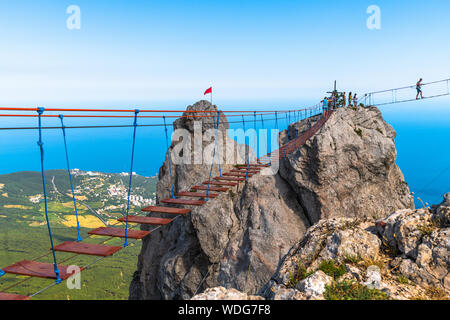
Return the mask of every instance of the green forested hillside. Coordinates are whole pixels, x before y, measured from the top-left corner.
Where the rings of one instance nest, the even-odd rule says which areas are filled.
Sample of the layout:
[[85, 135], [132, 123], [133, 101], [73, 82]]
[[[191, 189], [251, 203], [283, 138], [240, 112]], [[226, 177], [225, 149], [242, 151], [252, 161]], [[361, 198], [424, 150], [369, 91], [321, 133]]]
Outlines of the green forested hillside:
[[[49, 251], [50, 245], [44, 213], [41, 176], [39, 172], [20, 172], [7, 175], [0, 175], [0, 268], [24, 260], [29, 260], [48, 254], [36, 260], [43, 262], [53, 262]], [[64, 282], [38, 295], [33, 299], [127, 299], [129, 286], [133, 273], [136, 269], [137, 257], [140, 251], [140, 241], [91, 266], [81, 274], [82, 286], [80, 290], [69, 290]], [[78, 203], [80, 221], [82, 225], [81, 233], [86, 242], [99, 243], [109, 238], [95, 237], [87, 238], [87, 233], [90, 229], [105, 225], [102, 221], [112, 224], [117, 223], [116, 218], [123, 215], [126, 202], [126, 188], [129, 177], [124, 175], [96, 173], [88, 176], [83, 172], [74, 175], [74, 181], [77, 191], [77, 196], [83, 204]], [[73, 203], [70, 196], [70, 186], [66, 170], [46, 171], [47, 188], [49, 196], [49, 213], [55, 244], [76, 239], [76, 233]], [[0, 291], [29, 295], [51, 284], [52, 280], [21, 277], [8, 274], [0, 278]], [[131, 212], [139, 213], [140, 208], [153, 202], [156, 185], [156, 177], [149, 178], [140, 176], [134, 176], [132, 193], [136, 198]], [[89, 256], [77, 256], [65, 253], [57, 253], [58, 262], [65, 265], [87, 266], [98, 258]], [[123, 244], [123, 239], [112, 239], [106, 244], [119, 245]], [[7, 290], [11, 285], [18, 284], [16, 287]], [[112, 189], [117, 190], [117, 194], [111, 194]]]

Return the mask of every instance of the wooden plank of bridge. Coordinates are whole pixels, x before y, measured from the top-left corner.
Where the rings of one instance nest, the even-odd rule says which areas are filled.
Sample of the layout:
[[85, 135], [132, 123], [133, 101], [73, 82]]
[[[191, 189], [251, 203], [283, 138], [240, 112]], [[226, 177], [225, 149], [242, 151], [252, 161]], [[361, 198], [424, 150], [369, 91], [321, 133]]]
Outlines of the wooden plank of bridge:
[[23, 300], [30, 300], [32, 299], [28, 296], [20, 295], [16, 294], [12, 294], [0, 292], [0, 301], [11, 301], [18, 300], [16, 301]]
[[[125, 238], [125, 230], [120, 228], [101, 227], [94, 230], [89, 231], [88, 234], [93, 235], [105, 236], [114, 237]], [[133, 239], [142, 239], [151, 233], [149, 231], [133, 230], [129, 229], [127, 233], [128, 238]]]
[[[216, 187], [210, 186], [209, 189], [210, 191], [219, 192], [225, 192], [229, 190], [228, 188], [220, 187]], [[206, 186], [194, 186], [190, 189], [195, 190], [199, 190], [205, 191], [203, 190], [208, 190], [208, 187]]]
[[99, 244], [95, 244], [76, 242], [72, 242], [68, 241], [56, 246], [55, 247], [55, 251], [64, 252], [75, 253], [79, 254], [96, 256], [107, 257], [112, 255], [123, 248], [119, 246], [112, 246]]
[[214, 177], [214, 180], [231, 181], [235, 181], [240, 182], [245, 181], [245, 178], [233, 177]]
[[200, 206], [206, 203], [206, 201], [200, 200], [181, 199], [175, 199], [169, 198], [167, 199], [161, 200], [162, 203], [170, 204], [187, 205]]
[[250, 164], [250, 166], [246, 165], [239, 165], [236, 167], [241, 168], [247, 168], [249, 167], [253, 169], [260, 169], [266, 167], [268, 167], [268, 165], [262, 164]]
[[[128, 222], [131, 223], [135, 223], [149, 225], [166, 225], [172, 222], [173, 220], [174, 219], [158, 218], [154, 217], [138, 216], [133, 215], [128, 217]], [[122, 222], [126, 222], [127, 218], [123, 217], [118, 219], [118, 221]]]
[[145, 212], [162, 213], [167, 214], [182, 215], [190, 213], [192, 211], [189, 209], [184, 209], [167, 207], [157, 206], [151, 206], [141, 209], [141, 211]]
[[200, 192], [181, 192], [176, 194], [177, 197], [187, 197], [202, 198], [206, 198], [207, 196], [210, 198], [215, 198], [220, 194], [212, 193], [208, 194]]
[[[24, 260], [17, 263], [7, 267], [2, 270], [6, 273], [15, 274], [25, 276], [42, 278], [49, 279], [56, 279], [56, 275], [54, 271], [54, 267], [52, 263], [44, 263], [33, 261], [28, 260]], [[76, 273], [67, 273], [68, 266], [58, 265], [58, 268], [60, 272], [60, 279], [64, 280]], [[80, 271], [84, 270], [84, 268], [80, 268]]]
[[206, 181], [202, 183], [205, 185], [210, 185], [227, 186], [237, 186], [238, 184], [239, 183], [233, 182], [226, 182], [214, 181], [208, 182], [210, 181]]
[[[242, 170], [235, 169], [230, 171], [233, 173], [245, 173], [248, 171], [244, 169]], [[254, 170], [250, 169], [249, 171], [248, 169], [249, 175], [250, 173], [252, 174], [256, 174], [260, 172], [260, 170]]]
[[[224, 173], [223, 176], [238, 177], [245, 177], [248, 175], [244, 172], [239, 172], [241, 173], [234, 172], [230, 172], [232, 173]], [[248, 177], [252, 177], [254, 175], [250, 173], [249, 172]]]

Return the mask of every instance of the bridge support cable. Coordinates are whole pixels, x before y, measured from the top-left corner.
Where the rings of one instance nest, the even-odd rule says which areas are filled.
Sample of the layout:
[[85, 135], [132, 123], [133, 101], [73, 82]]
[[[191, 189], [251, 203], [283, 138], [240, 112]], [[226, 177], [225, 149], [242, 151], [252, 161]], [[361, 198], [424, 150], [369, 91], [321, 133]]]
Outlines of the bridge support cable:
[[[221, 155], [220, 151], [224, 144], [223, 138], [224, 138], [222, 133], [221, 132], [221, 137], [220, 141], [222, 142], [221, 145], [218, 145], [218, 163], [219, 173], [219, 177], [222, 177], [221, 162]], [[220, 109], [218, 112], [217, 118], [218, 116], [218, 121], [216, 131], [216, 139], [218, 138], [218, 134], [220, 123]], [[224, 156], [226, 152], [226, 150], [225, 149], [224, 152]]]
[[43, 188], [45, 216], [48, 230], [51, 247], [53, 259], [54, 272], [56, 276], [56, 282], [57, 284], [61, 283], [60, 272], [58, 268], [56, 256], [54, 246], [52, 232], [48, 215], [48, 211], [47, 194], [45, 178], [44, 161], [44, 150], [43, 146], [44, 144], [42, 140], [42, 123], [41, 116], [45, 110], [44, 108], [38, 108], [37, 113], [38, 111], [38, 119], [39, 137], [38, 144], [40, 151], [41, 172]]
[[169, 148], [169, 142], [167, 125], [165, 116], [163, 116], [165, 131], [166, 142], [166, 146], [168, 151], [169, 169], [170, 180], [171, 186], [171, 196], [174, 200], [175, 198], [175, 192], [173, 182], [172, 172], [171, 165], [171, 152]]
[[[213, 170], [215, 157], [217, 144], [217, 139], [219, 122], [219, 118], [218, 116], [217, 123], [214, 127], [216, 130], [216, 135], [214, 143], [213, 155], [211, 165], [209, 177], [207, 186], [206, 195], [206, 202], [210, 201], [209, 200], [209, 195], [211, 183], [212, 173]], [[216, 122], [215, 119], [215, 117], [213, 117], [213, 121]]]
[[82, 240], [82, 236], [81, 238], [80, 231], [81, 227], [80, 226], [77, 208], [76, 198], [74, 190], [73, 181], [70, 166], [69, 160], [67, 143], [66, 136], [66, 131], [63, 119], [63, 115], [59, 116], [61, 123], [61, 127], [63, 135], [66, 159], [67, 168], [72, 194], [77, 226], [77, 242], [81, 242]]
[[130, 200], [132, 184], [133, 170], [134, 159], [135, 147], [136, 136], [137, 126], [137, 120], [139, 112], [139, 110], [135, 110], [134, 124], [132, 145], [131, 160], [130, 171], [129, 182], [127, 200], [126, 218], [125, 231], [125, 237], [123, 247], [127, 247], [129, 245], [128, 240], [128, 234], [129, 216]]
[[422, 98], [417, 97], [416, 85], [402, 87], [376, 91], [364, 94], [364, 96], [358, 99], [358, 103], [364, 103], [364, 105], [379, 106], [402, 103], [411, 102], [425, 99], [429, 99], [446, 96], [450, 95], [450, 79], [445, 79], [443, 80], [435, 81], [422, 84], [422, 87], [427, 87], [427, 95]]

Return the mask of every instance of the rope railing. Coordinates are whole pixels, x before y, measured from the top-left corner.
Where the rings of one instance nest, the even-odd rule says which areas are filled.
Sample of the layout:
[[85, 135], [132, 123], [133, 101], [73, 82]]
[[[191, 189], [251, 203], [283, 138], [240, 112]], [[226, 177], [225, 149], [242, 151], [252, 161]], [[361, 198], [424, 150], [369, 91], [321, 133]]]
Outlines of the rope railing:
[[[428, 94], [422, 97], [418, 91], [414, 91], [418, 86], [414, 85], [407, 86], [389, 89], [371, 92], [365, 94], [358, 99], [358, 104], [364, 103], [364, 105], [379, 106], [401, 103], [411, 102], [419, 100], [423, 100], [441, 97], [450, 95], [450, 79], [445, 79], [441, 80], [421, 84], [421, 87], [429, 87]], [[432, 88], [439, 84], [443, 84], [441, 87], [433, 90]]]
[[[52, 233], [48, 217], [43, 160], [42, 129], [63, 129], [68, 171], [70, 177], [70, 169], [65, 138], [65, 130], [72, 128], [102, 128], [125, 127], [134, 127], [129, 187], [128, 191], [124, 248], [129, 245], [127, 236], [130, 195], [133, 172], [133, 165], [136, 131], [137, 127], [165, 126], [166, 138], [168, 138], [166, 118], [212, 118], [216, 133], [215, 143], [217, 143], [217, 133], [221, 118], [228, 117], [241, 117], [245, 129], [245, 117], [253, 117], [255, 129], [258, 121], [257, 116], [259, 114], [261, 125], [264, 129], [264, 121], [274, 121], [277, 128], [280, 114], [285, 114], [288, 128], [292, 121], [309, 120], [309, 128], [300, 135], [295, 131], [295, 138], [287, 143], [277, 150], [281, 157], [285, 157], [303, 145], [307, 140], [314, 136], [325, 123], [334, 111], [329, 109], [325, 110], [323, 104], [319, 103], [309, 108], [275, 111], [271, 110], [261, 111], [226, 111], [166, 110], [149, 110], [101, 109], [33, 108], [18, 108], [0, 107], [1, 111], [37, 112], [37, 114], [0, 114], [0, 117], [38, 117], [39, 127], [0, 128], [2, 130], [39, 129], [39, 140], [38, 144], [41, 150], [41, 167], [44, 192], [45, 212], [51, 247], [51, 251], [45, 255], [53, 255], [54, 269], [56, 276], [56, 282], [40, 290], [30, 297], [39, 294], [61, 282], [53, 242]], [[63, 122], [63, 117], [72, 118], [134, 118], [134, 125], [108, 126], [80, 126], [66, 127]], [[380, 105], [412, 101], [417, 99], [408, 99], [398, 100], [398, 91], [415, 88], [415, 85], [373, 92], [364, 95], [358, 99], [358, 103], [363, 100], [367, 103], [367, 99], [373, 105]], [[139, 118], [157, 118], [164, 119], [164, 125], [160, 124], [137, 125], [138, 113], [182, 113], [181, 116], [171, 115], [140, 115]], [[61, 115], [44, 114], [44, 112], [106, 112], [113, 113], [117, 112], [121, 113], [134, 112], [134, 115], [107, 115], [103, 114], [85, 115]], [[424, 97], [424, 99], [450, 95], [450, 79], [446, 79], [422, 84], [422, 86], [430, 86], [442, 83], [446, 83], [446, 92]], [[45, 117], [61, 119], [61, 127], [43, 127], [41, 119]], [[373, 96], [391, 93], [391, 101], [375, 104]], [[206, 196], [208, 202], [212, 171], [217, 148], [214, 147], [213, 157]], [[86, 268], [106, 258], [102, 257], [88, 264]], [[246, 156], [248, 164], [247, 169], [247, 179], [250, 165], [248, 152]], [[80, 241], [80, 228], [77, 217], [78, 240]], [[275, 115], [275, 119], [263, 119], [269, 115]], [[172, 196], [174, 198], [174, 187], [171, 180]], [[77, 254], [59, 263], [64, 262], [81, 254]], [[15, 285], [8, 287], [8, 290], [25, 281], [21, 281]], [[241, 121], [231, 121], [228, 123], [241, 123]], [[102, 242], [112, 241], [112, 237]], [[4, 274], [0, 268], [0, 277]], [[272, 151], [267, 155], [272, 157]], [[73, 194], [72, 180], [70, 181], [72, 189]], [[169, 160], [169, 171], [171, 169]], [[219, 169], [221, 176], [220, 162]], [[75, 210], [76, 204], [74, 198]], [[224, 113], [232, 113], [227, 115]]]

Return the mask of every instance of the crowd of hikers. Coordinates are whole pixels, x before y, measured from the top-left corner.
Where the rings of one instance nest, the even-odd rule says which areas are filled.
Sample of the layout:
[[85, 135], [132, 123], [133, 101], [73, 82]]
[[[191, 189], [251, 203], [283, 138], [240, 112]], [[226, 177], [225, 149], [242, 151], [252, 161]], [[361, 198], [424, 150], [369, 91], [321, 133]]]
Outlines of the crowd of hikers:
[[337, 92], [333, 92], [331, 96], [332, 97], [325, 97], [322, 101], [323, 105], [323, 109], [326, 110], [335, 109], [339, 107], [357, 107], [358, 102], [358, 98], [356, 92], [354, 95], [351, 91], [348, 95], [348, 101], [347, 98], [347, 94], [346, 92], [342, 93]]
[[[356, 92], [354, 95], [351, 91], [348, 95], [348, 100], [346, 92], [341, 93], [334, 91], [330, 97], [326, 97], [322, 100], [323, 106], [324, 111], [329, 110], [335, 109], [341, 107], [358, 107], [358, 98]], [[420, 99], [424, 99], [422, 90], [423, 82], [422, 84], [423, 79], [421, 77], [416, 84], [417, 95], [416, 96], [416, 100]]]

